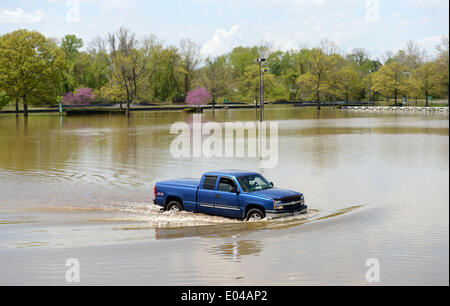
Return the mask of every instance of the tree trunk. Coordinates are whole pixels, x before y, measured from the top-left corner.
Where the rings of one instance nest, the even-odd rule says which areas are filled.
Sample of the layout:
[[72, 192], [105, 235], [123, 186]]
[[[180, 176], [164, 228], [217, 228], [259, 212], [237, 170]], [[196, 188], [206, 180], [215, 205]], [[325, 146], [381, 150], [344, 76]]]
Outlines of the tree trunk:
[[213, 95], [212, 99], [213, 97], [213, 110], [215, 110], [215, 96]]
[[395, 106], [397, 106], [398, 97], [397, 88], [395, 91]]
[[126, 116], [129, 117], [131, 116], [131, 111], [130, 107], [131, 103], [130, 101], [127, 101]]
[[426, 97], [425, 96], [426, 99], [426, 107], [428, 108], [429, 107], [428, 92], [425, 93]]
[[19, 98], [16, 98], [15, 108], [16, 116], [17, 118], [19, 115]]
[[320, 92], [318, 90], [317, 92], [317, 110], [321, 110], [320, 96]]
[[120, 109], [122, 112], [123, 108], [123, 103], [121, 99], [120, 104]]
[[349, 95], [350, 94], [346, 93], [346, 104], [350, 103], [349, 102]]
[[26, 101], [23, 102], [24, 106], [24, 116], [27, 117], [28, 117], [28, 106]]

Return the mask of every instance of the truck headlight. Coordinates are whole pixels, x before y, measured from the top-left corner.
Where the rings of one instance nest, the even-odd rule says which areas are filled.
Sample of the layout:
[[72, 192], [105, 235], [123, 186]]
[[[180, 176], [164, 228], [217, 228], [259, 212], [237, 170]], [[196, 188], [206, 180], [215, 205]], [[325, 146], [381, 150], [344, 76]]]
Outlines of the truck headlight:
[[280, 200], [274, 200], [274, 204], [277, 205], [281, 205], [283, 202]]

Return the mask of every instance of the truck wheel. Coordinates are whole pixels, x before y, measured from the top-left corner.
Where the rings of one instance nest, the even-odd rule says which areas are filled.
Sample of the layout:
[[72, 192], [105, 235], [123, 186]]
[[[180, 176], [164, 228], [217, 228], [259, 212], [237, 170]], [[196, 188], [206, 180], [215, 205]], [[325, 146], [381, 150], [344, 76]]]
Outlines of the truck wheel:
[[249, 211], [247, 214], [246, 219], [248, 221], [259, 221], [264, 219], [265, 218], [265, 214], [259, 209], [255, 208], [250, 210]]
[[175, 212], [173, 213], [179, 212], [183, 210], [182, 205], [177, 201], [171, 201], [168, 205], [167, 204], [166, 211], [171, 212]]

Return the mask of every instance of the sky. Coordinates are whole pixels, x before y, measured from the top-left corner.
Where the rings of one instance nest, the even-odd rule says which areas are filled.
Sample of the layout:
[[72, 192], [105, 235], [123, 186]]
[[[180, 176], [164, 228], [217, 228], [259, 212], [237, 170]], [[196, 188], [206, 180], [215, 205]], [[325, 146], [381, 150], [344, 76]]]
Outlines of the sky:
[[154, 34], [167, 45], [179, 45], [180, 39], [187, 38], [201, 44], [201, 52], [204, 57], [222, 55], [232, 50], [236, 46], [252, 46], [264, 40], [272, 43], [274, 47], [281, 50], [296, 49], [300, 47], [315, 47], [324, 39], [332, 40], [340, 47], [343, 53], [350, 53], [353, 48], [366, 48], [373, 58], [381, 57], [388, 50], [395, 52], [405, 46], [410, 39], [420, 43], [431, 56], [443, 35], [449, 36], [449, 0], [164, 0], [0, 0], [0, 35], [18, 29], [38, 30], [48, 37], [61, 38], [68, 34], [74, 34], [83, 39], [86, 45], [98, 35], [105, 38], [108, 33], [116, 31], [123, 26], [136, 33], [138, 37]]

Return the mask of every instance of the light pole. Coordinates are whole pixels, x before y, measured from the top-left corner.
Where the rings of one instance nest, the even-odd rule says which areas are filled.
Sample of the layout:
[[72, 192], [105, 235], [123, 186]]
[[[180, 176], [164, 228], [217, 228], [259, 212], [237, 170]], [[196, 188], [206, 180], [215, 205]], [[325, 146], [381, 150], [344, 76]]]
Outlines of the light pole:
[[265, 97], [264, 93], [265, 85], [265, 73], [269, 71], [266, 67], [265, 69], [262, 70], [262, 103], [263, 107], [262, 109], [263, 113], [263, 117], [264, 117]]
[[263, 57], [260, 57], [256, 59], [256, 61], [259, 65], [260, 84], [260, 121], [263, 122], [263, 113], [264, 105], [263, 96], [263, 92], [262, 67], [262, 63], [263, 63], [267, 60]]

